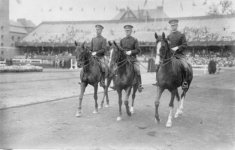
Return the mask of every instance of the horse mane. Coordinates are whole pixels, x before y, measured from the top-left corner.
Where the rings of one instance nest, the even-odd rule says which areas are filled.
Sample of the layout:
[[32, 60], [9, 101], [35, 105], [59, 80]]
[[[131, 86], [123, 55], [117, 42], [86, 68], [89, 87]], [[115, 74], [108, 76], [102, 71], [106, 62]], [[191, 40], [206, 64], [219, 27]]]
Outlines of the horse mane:
[[166, 50], [167, 49], [165, 53], [164, 59], [168, 59], [171, 58], [171, 62], [170, 63], [172, 64], [172, 68], [173, 74], [177, 74], [181, 73], [182, 68], [184, 68], [183, 63], [182, 65], [182, 61], [179, 60], [181, 59], [177, 59], [177, 55], [174, 55], [171, 50], [168, 42], [166, 39], [161, 39], [165, 42], [166, 46]]

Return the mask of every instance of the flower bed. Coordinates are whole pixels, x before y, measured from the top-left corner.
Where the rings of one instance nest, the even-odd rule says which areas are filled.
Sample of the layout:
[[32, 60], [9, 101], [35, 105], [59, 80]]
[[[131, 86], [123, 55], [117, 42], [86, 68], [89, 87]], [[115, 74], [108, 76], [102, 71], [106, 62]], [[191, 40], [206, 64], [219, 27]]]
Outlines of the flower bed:
[[43, 71], [43, 67], [30, 65], [16, 66], [18, 65], [13, 65], [11, 66], [0, 66], [0, 72], [41, 72]]

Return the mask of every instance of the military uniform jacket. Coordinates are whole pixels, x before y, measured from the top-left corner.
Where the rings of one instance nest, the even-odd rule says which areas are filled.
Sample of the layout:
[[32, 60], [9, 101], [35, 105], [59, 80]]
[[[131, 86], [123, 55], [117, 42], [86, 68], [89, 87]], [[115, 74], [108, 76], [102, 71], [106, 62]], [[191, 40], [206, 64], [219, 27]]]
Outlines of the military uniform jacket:
[[171, 32], [170, 35], [167, 36], [167, 38], [170, 42], [170, 48], [172, 48], [177, 46], [180, 48], [177, 50], [177, 54], [179, 54], [184, 55], [183, 51], [187, 48], [187, 44], [185, 35], [181, 33], [178, 31], [174, 32]]
[[97, 55], [99, 57], [103, 57], [105, 55], [106, 47], [106, 39], [102, 36], [101, 35], [93, 38], [92, 37], [91, 45], [91, 49], [93, 52], [97, 52], [96, 56]]
[[135, 38], [131, 36], [130, 36], [123, 38], [120, 42], [120, 46], [126, 51], [130, 51], [131, 49], [132, 54], [131, 52], [131, 56], [134, 56], [136, 59], [136, 55], [140, 53], [140, 49], [139, 47], [138, 40]]

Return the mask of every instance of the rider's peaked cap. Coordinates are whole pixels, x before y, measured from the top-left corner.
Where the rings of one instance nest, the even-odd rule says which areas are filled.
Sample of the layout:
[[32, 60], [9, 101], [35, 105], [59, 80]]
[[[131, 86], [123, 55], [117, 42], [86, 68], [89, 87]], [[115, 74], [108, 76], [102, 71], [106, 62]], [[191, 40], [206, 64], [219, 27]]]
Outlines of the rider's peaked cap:
[[131, 25], [126, 25], [125, 24], [124, 29], [132, 29], [134, 27]]
[[94, 26], [97, 28], [104, 29], [104, 27], [102, 25], [98, 24]]
[[171, 19], [171, 21], [170, 19], [168, 23], [171, 25], [173, 25], [178, 24], [179, 20], [177, 19]]

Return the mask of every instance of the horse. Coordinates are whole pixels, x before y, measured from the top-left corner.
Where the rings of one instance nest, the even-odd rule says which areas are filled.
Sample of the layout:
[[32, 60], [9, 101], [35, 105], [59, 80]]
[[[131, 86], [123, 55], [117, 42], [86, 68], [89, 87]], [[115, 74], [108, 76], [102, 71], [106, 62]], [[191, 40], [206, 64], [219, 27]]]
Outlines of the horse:
[[[165, 39], [165, 34], [163, 31], [161, 39], [155, 32], [156, 46], [156, 65], [160, 65], [157, 73], [157, 94], [155, 102], [155, 119], [159, 124], [160, 120], [158, 110], [159, 105], [160, 103], [160, 99], [162, 94], [165, 89], [169, 90], [171, 94], [171, 97], [169, 105], [170, 110], [168, 118], [166, 125], [166, 127], [171, 127], [172, 125], [173, 110], [174, 104], [174, 98], [176, 97], [179, 103], [174, 117], [176, 118], [183, 113], [183, 104], [185, 97], [190, 85], [193, 78], [193, 73], [192, 66], [188, 63], [187, 62], [188, 67], [187, 70], [183, 69], [182, 63], [177, 57], [175, 53], [170, 50], [169, 44], [166, 38]], [[188, 83], [188, 88], [184, 89], [184, 87], [180, 98], [179, 94], [178, 89], [182, 84], [183, 81], [184, 71], [188, 71], [187, 72], [187, 77], [185, 78], [187, 83]]]
[[[138, 88], [138, 83], [136, 73], [135, 73], [133, 64], [131, 61], [131, 56], [127, 56], [125, 53], [123, 48], [117, 45], [118, 44], [114, 41], [112, 44], [109, 40], [110, 50], [110, 54], [109, 67], [114, 69], [110, 72], [114, 72], [114, 76], [112, 77], [116, 90], [118, 94], [119, 112], [119, 116], [117, 117], [117, 121], [123, 120], [122, 119], [122, 91], [125, 90], [125, 98], [124, 102], [126, 107], [126, 112], [128, 116], [132, 116], [130, 115], [134, 113], [134, 101], [136, 96], [136, 92]], [[130, 109], [129, 107], [129, 97], [131, 93], [132, 88], [133, 88], [132, 95], [132, 104]]]
[[[84, 45], [87, 43], [83, 42], [80, 48], [75, 40], [76, 52], [76, 58], [78, 63], [78, 67], [81, 68], [82, 66], [82, 71], [80, 72], [80, 76], [81, 82], [80, 87], [79, 104], [78, 109], [76, 113], [76, 117], [81, 117], [82, 111], [82, 101], [84, 94], [86, 88], [88, 84], [93, 86], [94, 88], [94, 95], [95, 105], [95, 109], [93, 112], [94, 114], [98, 113], [98, 104], [97, 102], [98, 98], [97, 94], [98, 88], [98, 84], [101, 80], [102, 76], [102, 73], [100, 67], [99, 61], [97, 57], [91, 55], [91, 50], [86, 46]], [[109, 103], [108, 90], [109, 84], [107, 84], [103, 86], [104, 92], [103, 97], [101, 103], [101, 108], [103, 108], [103, 105], [105, 97], [106, 97], [106, 106], [104, 107], [109, 107]]]

